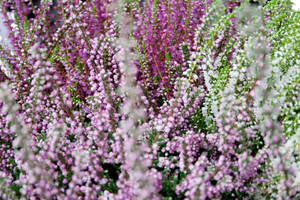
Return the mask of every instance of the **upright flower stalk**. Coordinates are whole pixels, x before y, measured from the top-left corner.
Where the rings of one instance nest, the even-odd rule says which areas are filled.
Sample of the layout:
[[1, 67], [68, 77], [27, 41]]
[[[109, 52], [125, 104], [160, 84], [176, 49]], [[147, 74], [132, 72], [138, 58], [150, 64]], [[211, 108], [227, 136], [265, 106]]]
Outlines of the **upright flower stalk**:
[[[126, 97], [120, 110], [124, 117], [120, 123], [120, 127], [117, 129], [115, 135], [117, 141], [119, 139], [122, 150], [122, 162], [120, 178], [117, 183], [120, 187], [119, 194], [112, 198], [117, 199], [131, 198], [134, 199], [159, 199], [157, 195], [161, 179], [161, 173], [159, 173], [153, 169], [148, 172], [147, 167], [151, 166], [151, 161], [142, 157], [149, 148], [147, 143], [139, 141], [139, 136], [143, 134], [143, 128], [139, 125], [141, 122], [146, 120], [145, 111], [141, 105], [139, 96], [140, 96], [142, 92], [139, 87], [133, 81], [136, 75], [137, 69], [133, 62], [134, 58], [134, 54], [130, 51], [134, 46], [134, 42], [130, 39], [129, 34], [132, 28], [131, 19], [123, 8], [130, 2], [121, 0], [116, 2], [117, 3], [116, 10], [116, 21], [120, 27], [119, 35], [120, 37], [116, 44], [120, 46], [120, 50], [116, 56], [119, 62], [120, 70], [122, 74], [120, 86], [120, 92]], [[157, 177], [152, 177], [154, 175]]]

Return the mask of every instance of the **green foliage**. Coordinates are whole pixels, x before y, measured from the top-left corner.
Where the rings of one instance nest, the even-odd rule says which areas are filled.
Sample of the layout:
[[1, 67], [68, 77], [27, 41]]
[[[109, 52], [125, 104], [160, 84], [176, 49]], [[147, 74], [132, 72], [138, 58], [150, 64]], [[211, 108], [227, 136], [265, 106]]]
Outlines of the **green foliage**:
[[79, 96], [77, 86], [78, 82], [77, 82], [73, 85], [75, 86], [68, 86], [67, 89], [70, 93], [71, 94], [71, 98], [72, 102], [73, 110], [79, 110], [79, 107], [77, 107], [83, 104], [83, 100], [82, 102], [80, 95]]
[[46, 139], [46, 135], [45, 131], [41, 131], [41, 133], [38, 137], [37, 135], [37, 140], [40, 140], [45, 141]]
[[28, 21], [27, 17], [24, 17], [23, 31], [24, 31], [23, 37], [26, 38], [27, 36], [26, 37], [27, 33], [28, 29], [29, 29], [30, 25]]
[[158, 7], [157, 0], [154, 0], [154, 7], [156, 11], [157, 9], [157, 5]]
[[[184, 198], [178, 198], [178, 196], [176, 193], [175, 186], [181, 182], [185, 178], [185, 174], [178, 170], [174, 170], [171, 171], [167, 169], [165, 169], [162, 171], [163, 177], [162, 184], [163, 188], [160, 192], [160, 193], [163, 197], [163, 199], [168, 200], [170, 199], [175, 200], [179, 200]], [[177, 173], [175, 173], [175, 171], [179, 172]], [[166, 176], [167, 178], [167, 179], [165, 178]]]
[[[188, 67], [189, 64], [190, 58], [190, 53], [188, 48], [188, 44], [183, 44], [185, 45], [181, 45], [182, 51], [184, 55], [184, 60]], [[181, 75], [182, 73], [182, 69], [180, 66], [178, 69], [180, 73]]]
[[119, 164], [103, 164], [103, 169], [102, 176], [108, 179], [109, 181], [105, 184], [100, 187], [104, 190], [107, 190], [112, 193], [116, 193], [115, 194], [118, 192], [118, 188], [116, 184], [119, 175], [121, 171], [120, 166]]
[[75, 140], [75, 135], [72, 133], [71, 133], [68, 139], [71, 141], [69, 142], [74, 142]]
[[[4, 193], [8, 196], [7, 197], [14, 199], [20, 199], [22, 195], [20, 191], [20, 190], [22, 187], [22, 185], [21, 184], [15, 185], [17, 184], [13, 183], [10, 185], [7, 184], [5, 179], [1, 177], [0, 178], [0, 195], [2, 191]], [[15, 167], [8, 170], [9, 171], [14, 180], [18, 180], [20, 176], [20, 173], [24, 173], [23, 174], [26, 172], [19, 170], [19, 169], [16, 164], [14, 158], [10, 157], [9, 160], [10, 164], [11, 164]], [[4, 200], [6, 199], [2, 199], [0, 196], [0, 200]]]
[[19, 16], [15, 13], [13, 13], [14, 18], [18, 26], [20, 24], [20, 20]]
[[94, 4], [93, 7], [93, 12], [96, 17], [97, 15], [96, 10], [96, 6]]
[[249, 200], [255, 200], [252, 196], [251, 198], [247, 198], [248, 196], [248, 194], [247, 193], [234, 190], [232, 192], [228, 192], [222, 193], [221, 198], [223, 200], [233, 200], [231, 199], [240, 200], [244, 200], [246, 198]]
[[190, 118], [190, 120], [189, 118], [191, 124], [192, 124], [196, 131], [207, 133], [208, 131], [208, 124], [207, 126], [205, 119], [205, 115], [204, 117], [202, 113], [203, 101], [200, 106], [199, 104], [199, 108], [196, 109], [194, 113]]

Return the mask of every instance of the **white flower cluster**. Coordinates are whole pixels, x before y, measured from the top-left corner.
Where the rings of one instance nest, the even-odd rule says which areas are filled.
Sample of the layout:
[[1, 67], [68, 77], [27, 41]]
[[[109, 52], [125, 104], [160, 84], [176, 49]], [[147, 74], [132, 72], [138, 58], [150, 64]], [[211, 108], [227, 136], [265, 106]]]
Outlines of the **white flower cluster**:
[[[290, 158], [285, 161], [285, 166], [291, 168], [295, 171], [294, 180], [292, 187], [298, 191], [300, 191], [300, 161], [299, 163], [300, 157], [300, 143], [299, 145], [300, 137], [300, 129], [297, 129], [295, 134], [289, 138], [289, 139], [284, 145], [279, 148], [279, 153], [288, 155], [288, 158]], [[272, 181], [269, 185], [269, 190], [272, 191], [272, 189], [276, 191], [278, 191], [278, 193], [273, 193], [272, 195], [274, 198], [277, 197], [282, 193], [284, 193], [284, 187], [280, 182], [276, 181]], [[280, 160], [277, 156], [276, 158], [274, 158], [270, 164], [271, 167], [275, 169], [280, 165]], [[275, 178], [281, 178], [285, 175], [283, 173], [277, 170], [274, 170], [272, 176]], [[300, 197], [299, 193], [296, 197], [298, 198]]]

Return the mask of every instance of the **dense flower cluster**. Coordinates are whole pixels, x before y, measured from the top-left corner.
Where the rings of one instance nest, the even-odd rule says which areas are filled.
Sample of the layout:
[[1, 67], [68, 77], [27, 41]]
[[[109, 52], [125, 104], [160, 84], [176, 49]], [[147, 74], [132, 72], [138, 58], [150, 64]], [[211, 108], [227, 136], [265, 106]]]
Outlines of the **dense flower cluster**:
[[[251, 6], [248, 1], [192, 0], [133, 0], [129, 1], [113, 0], [57, 0], [55, 6], [51, 0], [42, 0], [39, 6], [34, 6], [31, 0], [9, 0], [0, 2], [1, 12], [5, 17], [5, 24], [10, 32], [11, 49], [0, 46], [1, 69], [0, 76], [0, 199], [55, 199], [59, 200], [78, 199], [241, 199], [300, 199], [300, 168], [299, 157], [300, 126], [299, 102], [300, 82], [299, 54], [300, 12], [291, 10], [291, 0], [260, 1], [258, 8]], [[32, 12], [35, 18], [26, 18]]]

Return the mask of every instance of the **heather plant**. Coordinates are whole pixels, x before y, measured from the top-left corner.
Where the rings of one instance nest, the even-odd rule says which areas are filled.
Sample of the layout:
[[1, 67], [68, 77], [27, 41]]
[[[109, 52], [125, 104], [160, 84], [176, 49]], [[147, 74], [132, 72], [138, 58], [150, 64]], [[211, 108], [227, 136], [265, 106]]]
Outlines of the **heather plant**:
[[[234, 33], [235, 25], [224, 27], [224, 35], [217, 36], [216, 31], [214, 37], [209, 32], [213, 27], [213, 21], [218, 19], [218, 15], [223, 15], [228, 10], [238, 3], [228, 3], [224, 5], [219, 2], [218, 7], [215, 3], [210, 7], [211, 1], [177, 1], [171, 2], [162, 0], [159, 4], [155, 1], [146, 1], [143, 7], [139, 8], [137, 2], [131, 4], [133, 14], [137, 19], [135, 29], [133, 35], [138, 43], [137, 51], [140, 54], [139, 63], [141, 69], [138, 75], [138, 80], [141, 86], [146, 87], [149, 94], [157, 97], [151, 101], [154, 105], [160, 102], [162, 98], [168, 98], [172, 95], [175, 81], [173, 74], [180, 76], [188, 69], [188, 63], [190, 60], [191, 51], [197, 50], [192, 47], [201, 46], [204, 44], [198, 44], [195, 38], [195, 31], [199, 25], [203, 27], [201, 35], [198, 42], [201, 43], [207, 37], [212, 40], [220, 39], [219, 45], [212, 49], [214, 54], [219, 54], [225, 47]], [[207, 18], [208, 15], [217, 15], [213, 18]], [[225, 5], [229, 9], [222, 10]]]
[[[45, 0], [35, 7], [32, 1], [9, 0], [0, 3], [4, 21], [10, 32], [9, 37], [13, 49], [2, 46], [0, 52], [2, 66], [0, 100], [0, 147], [2, 154], [0, 158], [0, 199], [224, 199], [299, 199], [299, 116], [298, 112], [299, 72], [299, 11], [291, 11], [291, 1], [273, 0], [267, 3], [260, 0], [258, 9], [250, 6], [248, 1], [188, 0], [105, 1], [99, 0], [74, 1], [58, 0], [56, 6], [49, 0]], [[26, 19], [31, 11], [36, 18]]]

